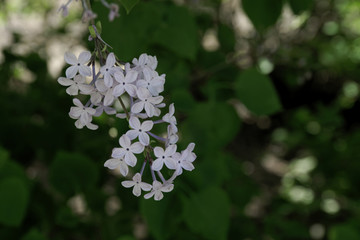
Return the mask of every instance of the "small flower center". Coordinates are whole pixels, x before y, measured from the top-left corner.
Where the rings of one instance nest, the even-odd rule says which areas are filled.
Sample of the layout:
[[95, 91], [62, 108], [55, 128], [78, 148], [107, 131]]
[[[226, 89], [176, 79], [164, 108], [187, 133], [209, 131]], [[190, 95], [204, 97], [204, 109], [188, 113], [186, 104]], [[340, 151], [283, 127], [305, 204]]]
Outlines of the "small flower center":
[[80, 66], [80, 63], [78, 63], [77, 66]]
[[129, 151], [129, 148], [126, 148], [126, 151]]

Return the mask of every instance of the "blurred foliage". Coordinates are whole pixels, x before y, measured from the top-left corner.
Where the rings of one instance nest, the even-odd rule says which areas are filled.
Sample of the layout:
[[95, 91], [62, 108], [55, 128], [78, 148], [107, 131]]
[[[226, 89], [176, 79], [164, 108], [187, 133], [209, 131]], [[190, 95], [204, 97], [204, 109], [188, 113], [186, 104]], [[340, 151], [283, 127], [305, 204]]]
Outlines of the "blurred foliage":
[[[43, 0], [23, 1], [6, 1], [0, 4], [0, 29], [3, 34], [0, 44], [1, 53], [0, 78], [0, 239], [43, 240], [61, 240], [103, 239], [116, 240], [152, 239], [160, 240], [193, 239], [258, 239], [271, 240], [308, 239], [351, 240], [360, 239], [360, 195], [358, 188], [360, 181], [360, 114], [359, 88], [360, 64], [360, 2], [349, 0], [245, 0], [151, 1], [121, 0], [120, 17], [109, 24], [107, 9], [98, 1], [91, 1], [94, 9], [102, 23], [102, 37], [123, 61], [130, 61], [144, 52], [157, 56], [159, 73], [166, 73], [165, 98], [168, 103], [174, 102], [181, 133], [180, 146], [184, 147], [191, 141], [195, 142], [197, 158], [194, 171], [186, 173], [175, 182], [175, 189], [159, 202], [134, 197], [129, 190], [121, 186], [122, 178], [102, 167], [114, 147], [118, 145], [118, 138], [127, 128], [127, 122], [102, 116], [94, 120], [101, 126], [97, 131], [75, 129], [73, 120], [67, 116], [72, 100], [56, 82], [57, 77], [65, 73], [51, 73], [51, 61], [59, 59], [54, 65], [63, 64], [63, 53], [73, 46], [81, 44], [90, 50], [93, 43], [87, 41], [86, 24], [80, 23], [81, 13], [79, 2], [72, 3], [68, 18], [63, 19], [51, 2]], [[44, 21], [40, 28], [32, 27], [40, 18]]]

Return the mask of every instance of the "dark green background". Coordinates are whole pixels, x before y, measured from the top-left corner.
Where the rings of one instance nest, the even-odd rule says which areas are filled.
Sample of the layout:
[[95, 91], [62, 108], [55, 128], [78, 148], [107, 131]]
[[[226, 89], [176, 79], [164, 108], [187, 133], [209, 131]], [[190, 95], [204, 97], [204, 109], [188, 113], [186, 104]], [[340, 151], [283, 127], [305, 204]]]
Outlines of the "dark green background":
[[[229, 18], [235, 11], [223, 15], [223, 6], [232, 2], [211, 0], [185, 1], [181, 5], [168, 1], [143, 1], [121, 0], [122, 5], [132, 9], [128, 15], [122, 6], [121, 16], [110, 24], [107, 19], [107, 10], [97, 1], [93, 1], [93, 8], [102, 24], [102, 38], [113, 47], [115, 53], [122, 61], [130, 61], [144, 52], [158, 57], [158, 72], [167, 74], [164, 95], [167, 104], [174, 102], [181, 136], [179, 146], [183, 149], [190, 142], [195, 142], [197, 158], [194, 171], [185, 173], [175, 181], [175, 188], [159, 202], [137, 198], [120, 185], [123, 179], [110, 173], [103, 165], [110, 156], [112, 148], [118, 146], [118, 139], [109, 137], [110, 127], [116, 127], [120, 135], [128, 129], [126, 121], [102, 116], [93, 120], [101, 127], [96, 131], [76, 129], [68, 114], [72, 99], [48, 72], [47, 59], [41, 48], [32, 50], [27, 54], [18, 54], [11, 45], [3, 49], [4, 60], [0, 67], [0, 239], [43, 240], [74, 240], [193, 239], [219, 240], [228, 239], [262, 239], [266, 240], [309, 239], [360, 240], [360, 127], [360, 103], [358, 99], [360, 68], [360, 2], [348, 0], [250, 0], [234, 1], [229, 9], [241, 8], [250, 20], [250, 30], [247, 34]], [[21, 14], [35, 13], [42, 17], [50, 13], [51, 5], [38, 0], [23, 7]], [[47, 36], [66, 34], [70, 25], [80, 21], [80, 15], [70, 8], [70, 16], [57, 28], [46, 32]], [[209, 28], [216, 33], [219, 46], [210, 52], [201, 43]], [[8, 4], [0, 3], [2, 25], [14, 10]], [[35, 75], [34, 82], [28, 83], [21, 81], [24, 67]], [[82, 211], [77, 211], [70, 204], [80, 197], [85, 205]], [[116, 212], [108, 212], [106, 207], [114, 199], [121, 204]], [[20, 33], [13, 32], [13, 45], [22, 41]], [[93, 46], [84, 33], [83, 42], [91, 51]], [[286, 18], [292, 12], [292, 21]]]

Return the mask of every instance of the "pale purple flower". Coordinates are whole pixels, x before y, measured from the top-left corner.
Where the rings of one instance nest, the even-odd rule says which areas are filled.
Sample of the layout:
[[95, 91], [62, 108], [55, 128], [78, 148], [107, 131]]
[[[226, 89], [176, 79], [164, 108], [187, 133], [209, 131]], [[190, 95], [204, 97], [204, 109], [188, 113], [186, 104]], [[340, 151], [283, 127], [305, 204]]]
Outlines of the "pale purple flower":
[[150, 184], [142, 182], [141, 179], [141, 174], [139, 173], [137, 173], [133, 176], [132, 181], [122, 181], [122, 185], [127, 188], [129, 188], [133, 187], [133, 191], [132, 191], [134, 195], [138, 197], [139, 196], [141, 195], [141, 190], [146, 191], [150, 191], [152, 187]]
[[137, 87], [142, 87], [148, 89], [152, 96], [157, 96], [164, 90], [164, 86], [165, 80], [162, 76], [159, 76], [157, 72], [147, 67], [146, 66], [143, 70], [143, 79], [139, 79], [137, 82]]
[[138, 137], [139, 140], [141, 144], [142, 144], [145, 146], [149, 145], [150, 141], [150, 137], [146, 132], [151, 130], [153, 126], [153, 121], [149, 120], [145, 121], [142, 123], [140, 123], [139, 119], [136, 117], [130, 117], [129, 124], [132, 129], [127, 132], [126, 135], [132, 140]]
[[132, 105], [131, 111], [135, 113], [140, 113], [144, 108], [146, 112], [146, 114], [150, 117], [157, 116], [161, 113], [159, 113], [159, 109], [155, 107], [155, 105], [161, 103], [164, 97], [160, 96], [153, 97], [149, 91], [145, 88], [140, 87], [137, 91], [137, 95], [139, 100]]
[[175, 144], [177, 143], [179, 138], [177, 134], [175, 133], [177, 132], [174, 132], [172, 127], [170, 126], [172, 125], [168, 125], [167, 130], [167, 137], [166, 146]]
[[79, 90], [84, 94], [89, 94], [93, 91], [93, 87], [89, 85], [86, 83], [86, 79], [84, 76], [80, 75], [76, 75], [74, 78], [74, 80], [62, 77], [58, 78], [58, 83], [64, 86], [69, 86], [66, 90], [66, 92], [70, 95], [78, 95]]
[[77, 128], [79, 126], [84, 126], [91, 122], [92, 118], [96, 111], [95, 109], [89, 107], [85, 107], [80, 101], [80, 100], [75, 98], [74, 97], [73, 102], [75, 106], [70, 108], [69, 116], [74, 119], [78, 119], [79, 120]]
[[124, 157], [125, 162], [130, 166], [134, 167], [135, 166], [137, 162], [137, 157], [133, 154], [138, 154], [143, 152], [144, 151], [144, 147], [140, 142], [136, 142], [132, 144], [130, 138], [126, 135], [125, 134], [120, 137], [119, 142], [121, 148], [114, 148], [112, 153], [112, 157], [115, 158], [120, 158]]
[[153, 181], [152, 190], [151, 192], [144, 195], [144, 198], [147, 199], [148, 199], [154, 196], [154, 200], [158, 201], [162, 199], [163, 197], [163, 193], [161, 192], [169, 192], [173, 190], [174, 186], [173, 184], [169, 184], [169, 183], [162, 184], [158, 181], [154, 180], [156, 181]]
[[104, 166], [112, 170], [115, 169], [119, 169], [120, 173], [124, 176], [127, 176], [128, 172], [129, 171], [128, 166], [125, 162], [123, 158], [112, 158], [108, 160], [104, 163]]
[[71, 65], [73, 65], [66, 69], [66, 77], [69, 78], [73, 78], [78, 72], [83, 76], [91, 76], [91, 71], [90, 67], [85, 65], [86, 64], [88, 63], [91, 57], [91, 53], [88, 51], [81, 52], [78, 58], [71, 52], [66, 52], [65, 55], [65, 62]]
[[86, 23], [87, 22], [96, 18], [98, 16], [95, 13], [90, 10], [86, 10], [86, 12], [85, 10], [82, 16], [82, 22]]
[[111, 87], [113, 84], [113, 77], [115, 73], [116, 72], [120, 72], [122, 71], [121, 68], [115, 66], [115, 63], [116, 61], [114, 53], [110, 53], [107, 57], [106, 62], [107, 63], [100, 68], [100, 72], [102, 73], [104, 78], [104, 82], [107, 87]]
[[155, 147], [154, 149], [154, 153], [157, 158], [152, 164], [152, 169], [155, 171], [160, 171], [162, 168], [164, 164], [165, 164], [168, 169], [176, 169], [176, 164], [173, 158], [171, 157], [175, 154], [177, 147], [176, 145], [170, 145], [166, 148], [165, 152], [163, 148], [159, 147]]
[[132, 83], [136, 81], [138, 74], [136, 71], [131, 70], [127, 72], [126, 71], [126, 76], [121, 72], [117, 72], [114, 74], [115, 80], [119, 83], [114, 89], [113, 94], [115, 97], [119, 97], [120, 96], [125, 92], [127, 92], [130, 96], [135, 97], [136, 97], [137, 89], [135, 85], [133, 84]]

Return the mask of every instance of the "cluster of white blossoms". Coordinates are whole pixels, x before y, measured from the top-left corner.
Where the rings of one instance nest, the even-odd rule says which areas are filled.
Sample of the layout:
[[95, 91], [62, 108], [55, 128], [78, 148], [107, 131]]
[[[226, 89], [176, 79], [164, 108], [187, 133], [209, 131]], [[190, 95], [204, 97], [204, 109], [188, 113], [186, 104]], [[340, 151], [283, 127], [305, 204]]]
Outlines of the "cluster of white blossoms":
[[[134, 196], [140, 196], [142, 191], [146, 191], [145, 198], [154, 197], [155, 200], [161, 200], [164, 192], [170, 192], [174, 188], [173, 181], [177, 176], [182, 174], [183, 170], [192, 171], [194, 167], [193, 163], [196, 158], [194, 151], [195, 143], [190, 143], [183, 151], [177, 151], [178, 134], [177, 122], [174, 115], [175, 111], [174, 104], [170, 104], [167, 113], [161, 116], [161, 109], [166, 109], [166, 105], [163, 101], [164, 97], [159, 94], [164, 91], [165, 75], [159, 75], [156, 70], [157, 64], [157, 58], [143, 53], [138, 59], [133, 59], [132, 63], [120, 64], [113, 53], [108, 54], [98, 72], [95, 71], [95, 54], [85, 51], [77, 57], [70, 52], [65, 53], [65, 62], [72, 65], [65, 70], [66, 77], [57, 78], [60, 84], [67, 87], [66, 92], [73, 97], [79, 94], [88, 95], [88, 101], [84, 104], [77, 98], [72, 99], [75, 106], [70, 108], [69, 116], [75, 120], [75, 126], [80, 129], [84, 127], [94, 130], [99, 127], [92, 122], [93, 118], [104, 113], [128, 120], [130, 129], [119, 138], [119, 147], [114, 148], [110, 158], [105, 162], [104, 166], [110, 169], [117, 169], [124, 177], [128, 176], [129, 167], [135, 167], [140, 159], [142, 160], [141, 170], [133, 175], [132, 180], [123, 181], [122, 185], [127, 188], [132, 188]], [[167, 129], [166, 137], [156, 135], [152, 130], [155, 124], [166, 124]], [[152, 181], [148, 183], [143, 181], [144, 170], [147, 165], [149, 169]], [[123, 107], [122, 112], [118, 112], [114, 106], [117, 101]], [[129, 111], [125, 106], [122, 97], [129, 99]], [[153, 147], [154, 143], [159, 145]], [[166, 174], [162, 174], [162, 169]], [[167, 180], [164, 175], [168, 176]]]

